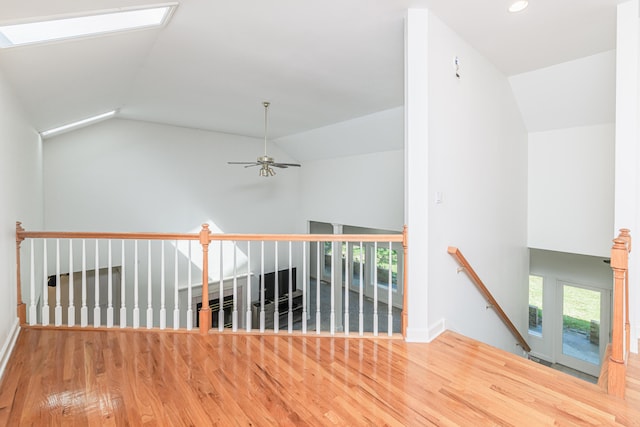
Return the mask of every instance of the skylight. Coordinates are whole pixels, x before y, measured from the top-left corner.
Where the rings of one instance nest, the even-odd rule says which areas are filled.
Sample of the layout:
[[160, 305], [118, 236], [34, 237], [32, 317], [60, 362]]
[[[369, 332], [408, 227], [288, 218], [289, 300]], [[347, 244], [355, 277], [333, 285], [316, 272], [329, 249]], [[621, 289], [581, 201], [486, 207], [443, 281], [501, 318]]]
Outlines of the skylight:
[[5, 48], [24, 45], [104, 34], [127, 30], [157, 27], [164, 24], [177, 4], [168, 4], [161, 6], [143, 9], [121, 10], [114, 12], [101, 13], [92, 15], [68, 17], [35, 22], [0, 26], [0, 47]]
[[51, 129], [44, 131], [40, 132], [41, 137], [44, 138], [50, 137], [56, 135], [86, 126], [113, 117], [117, 112], [117, 110], [114, 110], [104, 113], [71, 123]]

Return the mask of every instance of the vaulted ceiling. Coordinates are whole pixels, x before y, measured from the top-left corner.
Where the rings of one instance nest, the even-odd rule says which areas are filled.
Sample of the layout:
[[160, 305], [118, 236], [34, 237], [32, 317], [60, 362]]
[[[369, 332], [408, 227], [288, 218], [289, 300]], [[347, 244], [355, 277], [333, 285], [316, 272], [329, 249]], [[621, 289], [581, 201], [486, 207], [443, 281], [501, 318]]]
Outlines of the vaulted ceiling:
[[[429, 8], [507, 75], [517, 74], [615, 48], [616, 0], [531, 0], [527, 11], [517, 14], [507, 13], [508, 0], [180, 0], [175, 14], [164, 28], [32, 46], [0, 50], [0, 67], [36, 129], [43, 130], [117, 108], [122, 117], [258, 137], [262, 135], [262, 100], [271, 100], [271, 135], [278, 138], [403, 105], [403, 20], [407, 7]], [[0, 0], [0, 25], [41, 17], [158, 3], [150, 0]]]

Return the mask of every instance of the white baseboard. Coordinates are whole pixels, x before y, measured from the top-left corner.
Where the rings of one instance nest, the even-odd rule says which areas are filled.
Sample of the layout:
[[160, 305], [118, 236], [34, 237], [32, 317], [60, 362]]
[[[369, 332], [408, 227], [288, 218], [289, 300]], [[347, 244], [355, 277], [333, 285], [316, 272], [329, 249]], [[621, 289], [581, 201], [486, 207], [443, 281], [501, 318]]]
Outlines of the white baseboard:
[[422, 342], [424, 343], [429, 342], [429, 331], [426, 329], [419, 329], [408, 327], [406, 333], [406, 342]]
[[11, 330], [7, 338], [3, 344], [0, 350], [0, 380], [3, 375], [10, 356], [11, 356], [14, 347], [20, 330], [19, 322], [19, 318], [16, 318], [11, 328]]
[[444, 318], [437, 322], [429, 328], [429, 338], [428, 342], [430, 342], [437, 338], [440, 335], [446, 330], [446, 323]]

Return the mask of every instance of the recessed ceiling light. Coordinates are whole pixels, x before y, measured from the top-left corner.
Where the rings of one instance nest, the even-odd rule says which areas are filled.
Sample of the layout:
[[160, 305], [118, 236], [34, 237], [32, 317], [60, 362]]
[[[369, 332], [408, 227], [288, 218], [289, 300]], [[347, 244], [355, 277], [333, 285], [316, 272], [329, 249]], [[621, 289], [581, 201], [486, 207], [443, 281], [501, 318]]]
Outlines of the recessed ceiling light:
[[509, 12], [515, 13], [520, 12], [527, 8], [528, 4], [528, 0], [519, 0], [512, 3], [509, 8]]
[[111, 111], [94, 116], [78, 121], [44, 131], [40, 132], [41, 137], [45, 138], [49, 137], [66, 132], [98, 122], [112, 117], [116, 114], [117, 110], [113, 110]]
[[0, 47], [4, 48], [60, 40], [112, 33], [120, 31], [157, 27], [165, 24], [168, 18], [178, 3], [174, 3], [142, 9], [133, 9], [102, 12], [91, 15], [67, 17], [58, 17], [42, 21], [0, 26]]

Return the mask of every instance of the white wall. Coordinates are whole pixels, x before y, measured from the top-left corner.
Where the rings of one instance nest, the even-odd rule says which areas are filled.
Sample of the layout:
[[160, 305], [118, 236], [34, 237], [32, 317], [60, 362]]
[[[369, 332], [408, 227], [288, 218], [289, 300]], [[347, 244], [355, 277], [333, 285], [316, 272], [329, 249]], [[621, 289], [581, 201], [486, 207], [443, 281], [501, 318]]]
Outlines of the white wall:
[[[122, 119], [114, 119], [50, 139], [44, 142], [45, 216], [47, 230], [53, 230], [190, 232], [209, 220], [224, 232], [265, 233], [292, 232], [303, 230], [305, 225], [295, 214], [300, 207], [296, 197], [300, 172], [296, 169], [278, 170], [275, 178], [259, 177], [257, 168], [228, 165], [227, 161], [254, 161], [262, 152], [262, 142], [258, 139]], [[269, 147], [271, 155], [279, 161], [294, 161], [275, 147]]]
[[528, 164], [529, 176], [528, 229], [529, 247], [571, 253], [598, 256], [608, 256], [611, 248], [613, 221], [614, 191], [614, 148], [615, 130], [613, 123], [530, 133]]
[[[616, 110], [615, 173], [615, 225], [611, 235], [617, 235], [619, 228], [629, 228], [635, 240], [640, 233], [640, 153], [638, 143], [640, 135], [640, 86], [639, 82], [640, 68], [640, 1], [633, 0], [618, 4], [617, 60]], [[630, 319], [632, 327], [631, 351], [638, 353], [638, 339], [640, 339], [640, 276], [632, 273], [640, 271], [640, 251], [635, 250], [630, 253], [630, 312]]]
[[403, 182], [403, 150], [396, 150], [353, 156], [311, 161], [305, 162], [301, 172], [301, 190], [300, 197], [303, 217], [315, 221], [397, 231], [401, 233], [403, 226], [403, 209], [404, 205]]
[[[422, 197], [428, 204], [428, 236], [416, 235], [415, 223], [426, 220], [415, 215], [409, 223], [409, 249], [415, 261], [411, 263], [409, 297], [412, 301], [409, 312], [409, 328], [438, 328], [440, 320], [446, 319], [444, 326], [474, 338], [516, 353], [521, 351], [515, 344], [515, 340], [493, 311], [486, 310], [483, 298], [464, 274], [456, 274], [457, 264], [447, 252], [447, 246], [458, 246], [472, 264], [505, 311], [520, 330], [526, 331], [526, 297], [528, 266], [526, 243], [527, 161], [526, 132], [507, 79], [490, 63], [432, 14], [428, 14], [416, 24], [428, 27], [427, 47], [428, 73], [420, 73], [428, 82], [427, 94], [420, 89], [419, 76], [409, 80], [407, 98], [426, 96], [428, 115], [428, 141], [409, 137], [407, 150], [428, 144], [427, 159], [410, 159], [418, 169], [421, 160], [428, 169], [428, 184], [421, 189], [409, 172], [410, 197]], [[412, 302], [416, 295], [424, 296], [423, 287], [428, 285], [428, 325], [413, 325], [412, 311], [425, 301]], [[416, 253], [415, 239], [429, 239], [426, 254]], [[408, 113], [408, 127], [421, 126], [420, 118]], [[459, 57], [461, 78], [456, 78], [453, 64], [455, 56]], [[442, 203], [435, 203], [436, 193], [442, 194]], [[423, 266], [428, 258], [428, 268]], [[425, 153], [418, 148], [417, 153]]]
[[303, 163], [299, 198], [303, 209], [299, 214], [307, 220], [372, 228], [401, 231], [404, 224], [404, 200], [403, 130], [404, 108], [400, 106], [361, 117], [278, 139], [277, 145]]
[[401, 106], [378, 112], [346, 121], [333, 124], [309, 131], [277, 139], [276, 144], [296, 159], [304, 162], [309, 160], [330, 159], [338, 157], [348, 157], [379, 152], [401, 150], [404, 144], [403, 134], [404, 108]]
[[613, 226], [613, 187], [614, 165], [613, 152], [615, 133], [613, 125], [615, 118], [616, 50], [601, 53], [513, 76], [509, 80], [529, 133], [529, 192], [528, 241], [530, 247], [589, 255], [605, 255], [610, 250], [611, 230]]
[[526, 127], [529, 132], [538, 132], [557, 129], [580, 127], [615, 122], [616, 51], [612, 50], [520, 74], [508, 77], [514, 93]]
[[0, 247], [0, 291], [4, 297], [0, 299], [0, 376], [2, 373], [14, 338], [17, 331], [15, 233], [16, 221], [22, 221], [26, 227], [42, 228], [42, 178], [41, 167], [42, 155], [40, 138], [30, 125], [19, 105], [2, 73], [0, 72]]

